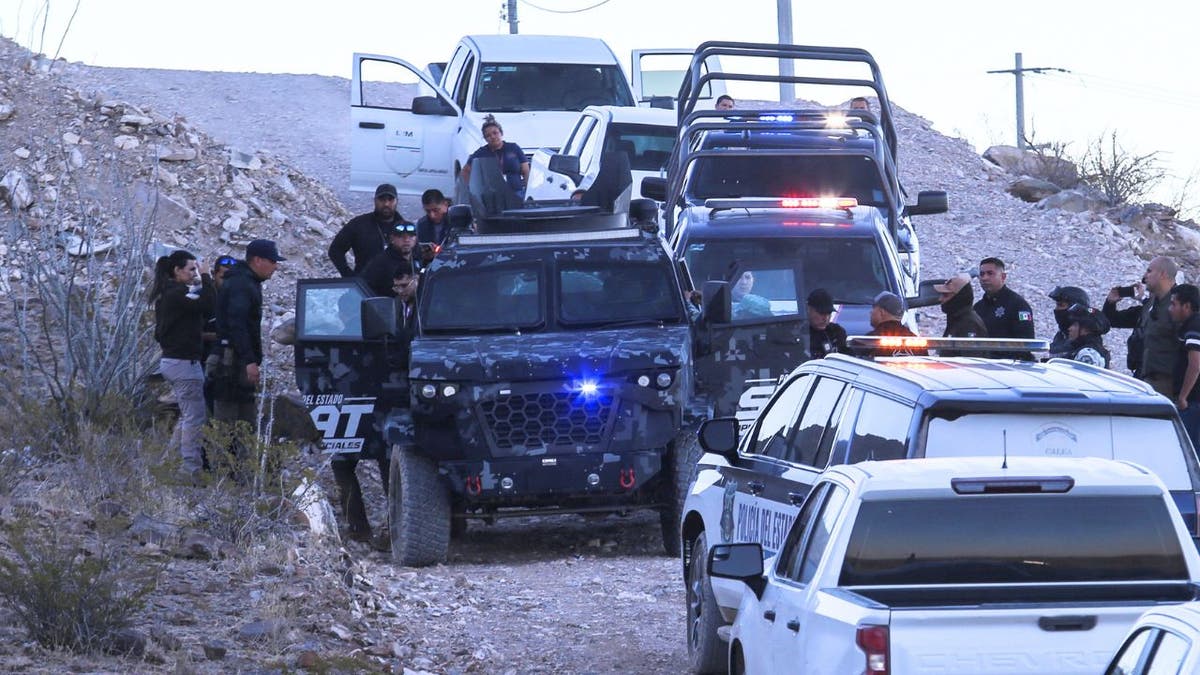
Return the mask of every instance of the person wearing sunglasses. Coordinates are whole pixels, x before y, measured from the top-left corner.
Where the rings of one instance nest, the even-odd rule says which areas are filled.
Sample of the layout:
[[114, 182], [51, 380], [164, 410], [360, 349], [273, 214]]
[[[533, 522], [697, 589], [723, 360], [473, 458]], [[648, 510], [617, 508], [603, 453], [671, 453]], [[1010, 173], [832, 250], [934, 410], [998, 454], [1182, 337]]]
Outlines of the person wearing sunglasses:
[[371, 260], [359, 275], [368, 285], [376, 296], [395, 297], [394, 280], [403, 272], [416, 273], [420, 268], [420, 263], [416, 256], [417, 228], [415, 224], [406, 222], [395, 225], [389, 233], [389, 248]]

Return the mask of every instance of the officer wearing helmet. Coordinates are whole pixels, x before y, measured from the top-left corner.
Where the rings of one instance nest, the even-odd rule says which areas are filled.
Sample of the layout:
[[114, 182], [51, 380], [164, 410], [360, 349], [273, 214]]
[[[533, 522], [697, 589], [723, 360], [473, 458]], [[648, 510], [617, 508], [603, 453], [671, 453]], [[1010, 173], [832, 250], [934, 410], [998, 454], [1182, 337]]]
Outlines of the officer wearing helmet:
[[1059, 286], [1049, 293], [1049, 297], [1055, 301], [1054, 318], [1059, 329], [1051, 341], [1049, 348], [1049, 358], [1065, 357], [1070, 350], [1069, 322], [1068, 315], [1069, 309], [1076, 304], [1086, 307], [1090, 307], [1090, 299], [1087, 293], [1081, 288], [1073, 286]]
[[1108, 368], [1110, 363], [1110, 354], [1103, 344], [1102, 335], [1108, 332], [1110, 325], [1101, 311], [1082, 304], [1074, 304], [1067, 309], [1068, 337], [1067, 352], [1061, 356], [1099, 367]]

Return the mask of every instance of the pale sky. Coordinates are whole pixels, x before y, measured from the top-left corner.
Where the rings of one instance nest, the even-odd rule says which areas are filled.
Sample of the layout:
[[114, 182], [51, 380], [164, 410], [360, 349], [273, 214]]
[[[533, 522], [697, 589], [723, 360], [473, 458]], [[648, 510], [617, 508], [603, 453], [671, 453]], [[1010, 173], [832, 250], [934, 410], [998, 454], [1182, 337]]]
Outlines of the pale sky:
[[[1070, 74], [1027, 75], [1025, 88], [1026, 128], [1040, 141], [1065, 140], [1080, 152], [1089, 140], [1114, 130], [1131, 152], [1160, 151], [1167, 167], [1181, 178], [1200, 170], [1200, 135], [1193, 128], [1200, 119], [1200, 41], [1194, 36], [1199, 12], [1192, 2], [1159, 0], [1133, 2], [1048, 0], [993, 2], [937, 0], [862, 0], [858, 3], [793, 1], [793, 41], [798, 44], [862, 47], [878, 60], [893, 103], [930, 119], [941, 132], [967, 138], [981, 151], [992, 143], [1015, 143], [1014, 77], [984, 72], [1013, 67], [1013, 52], [1024, 52], [1024, 66], [1068, 68]], [[502, 0], [343, 0], [333, 3], [274, 0], [79, 0], [78, 12], [61, 48], [63, 58], [100, 66], [322, 74], [348, 77], [354, 51], [387, 54], [421, 65], [447, 59], [457, 39], [466, 34], [507, 32]], [[597, 5], [598, 0], [523, 0], [518, 3], [520, 33], [580, 35], [604, 38], [627, 68], [631, 49], [642, 47], [692, 47], [705, 40], [776, 41], [776, 0], [610, 0], [593, 9], [570, 14], [552, 13], [536, 7], [566, 11]], [[53, 56], [77, 0], [0, 0], [0, 34]], [[1161, 201], [1174, 201], [1180, 192], [1177, 183], [1158, 193]], [[1199, 184], [1189, 199], [1194, 213], [1200, 205]], [[41, 17], [50, 16], [43, 36]]]

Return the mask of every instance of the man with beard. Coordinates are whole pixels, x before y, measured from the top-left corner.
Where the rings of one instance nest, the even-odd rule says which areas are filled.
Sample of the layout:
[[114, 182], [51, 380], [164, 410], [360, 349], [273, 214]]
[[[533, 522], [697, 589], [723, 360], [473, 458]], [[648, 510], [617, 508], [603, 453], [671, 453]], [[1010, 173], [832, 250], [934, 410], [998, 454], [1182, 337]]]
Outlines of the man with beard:
[[1090, 307], [1090, 299], [1088, 295], [1083, 289], [1073, 286], [1059, 286], [1049, 293], [1049, 297], [1055, 301], [1054, 317], [1059, 330], [1051, 341], [1049, 348], [1049, 358], [1064, 357], [1071, 351], [1069, 329], [1071, 322], [1068, 316], [1070, 308], [1074, 305], [1080, 305], [1084, 307]]
[[1178, 337], [1179, 324], [1172, 318], [1169, 311], [1170, 295], [1174, 288], [1178, 267], [1174, 260], [1163, 256], [1158, 256], [1150, 261], [1142, 281], [1149, 292], [1149, 298], [1140, 306], [1117, 310], [1116, 305], [1121, 298], [1117, 288], [1110, 291], [1104, 306], [1104, 313], [1114, 327], [1139, 329], [1142, 339], [1142, 356], [1137, 376], [1165, 396], [1172, 397], [1175, 392], [1175, 374], [1179, 358]]
[[[388, 235], [398, 224], [407, 222], [396, 210], [397, 192], [393, 185], [384, 183], [378, 186], [375, 192], [374, 211], [357, 216], [346, 223], [335, 236], [328, 250], [328, 256], [342, 277], [350, 277], [361, 273], [370, 260], [388, 248]], [[347, 252], [352, 252], [354, 257], [354, 266], [350, 267], [346, 257]]]
[[[973, 308], [973, 293], [970, 274], [960, 273], [948, 279], [942, 284], [935, 285], [934, 290], [939, 293], [941, 307], [946, 316], [946, 328], [942, 337], [969, 338], [988, 337], [986, 325]], [[967, 356], [976, 354], [954, 350], [939, 350], [939, 356]]]
[[421, 269], [420, 262], [416, 258], [417, 229], [414, 223], [400, 223], [393, 227], [388, 236], [389, 246], [382, 254], [373, 258], [360, 274], [376, 296], [395, 296], [394, 281], [402, 273], [415, 274]]

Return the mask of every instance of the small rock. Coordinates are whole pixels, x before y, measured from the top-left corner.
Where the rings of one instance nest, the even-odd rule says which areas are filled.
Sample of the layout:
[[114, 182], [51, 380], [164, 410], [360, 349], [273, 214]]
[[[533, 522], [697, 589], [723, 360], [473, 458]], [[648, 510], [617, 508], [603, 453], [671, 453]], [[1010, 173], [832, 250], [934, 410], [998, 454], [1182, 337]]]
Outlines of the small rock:
[[235, 172], [232, 179], [231, 184], [234, 193], [243, 197], [254, 194], [255, 190], [255, 186], [251, 180], [239, 172]]
[[278, 188], [285, 194], [290, 197], [294, 197], [298, 194], [298, 190], [289, 178], [285, 174], [280, 174], [273, 179], [273, 181]]
[[33, 202], [33, 196], [27, 180], [22, 172], [15, 170], [10, 170], [0, 181], [0, 201], [6, 202], [15, 210], [27, 209]]
[[132, 114], [124, 114], [119, 120], [119, 124], [137, 126], [146, 126], [153, 123], [153, 119], [147, 116]]
[[258, 567], [257, 573], [269, 576], [279, 576], [283, 574], [283, 567], [275, 563], [264, 563]]
[[223, 660], [228, 652], [228, 646], [222, 642], [216, 641], [205, 642], [201, 645], [206, 658], [213, 661]]
[[129, 150], [137, 148], [140, 144], [140, 141], [135, 137], [127, 135], [119, 135], [115, 137], [113, 142], [114, 146], [121, 150]]
[[27, 148], [23, 147], [19, 147], [13, 151], [14, 155], [21, 159], [28, 159], [31, 155], [31, 151]]
[[232, 213], [222, 221], [221, 226], [222, 230], [229, 233], [237, 233], [239, 232], [244, 221], [244, 219], [241, 214], [236, 213]]
[[340, 639], [345, 641], [349, 641], [353, 639], [354, 633], [344, 626], [335, 623], [330, 628], [331, 633]]
[[283, 620], [275, 619], [267, 619], [254, 621], [241, 627], [238, 631], [238, 639], [244, 642], [255, 642], [277, 637], [285, 630], [286, 626]]
[[181, 148], [161, 146], [157, 146], [155, 151], [157, 159], [161, 161], [190, 161], [196, 159], [198, 155], [197, 151], [193, 148]]
[[79, 148], [73, 147], [70, 151], [68, 158], [71, 167], [78, 169], [83, 167], [86, 162], [84, 157]]
[[105, 651], [112, 654], [140, 659], [146, 652], [147, 640], [144, 634], [132, 629], [122, 629], [110, 635], [104, 645]]
[[157, 625], [150, 630], [152, 639], [168, 651], [176, 651], [182, 648], [182, 641], [177, 637], [168, 631], [164, 626]]
[[207, 560], [212, 560], [221, 557], [221, 541], [204, 534], [194, 533], [185, 539], [179, 550], [179, 557]]
[[262, 161], [255, 154], [242, 151], [230, 147], [230, 156], [229, 163], [232, 167], [240, 169], [253, 170], [261, 169], [262, 165]]
[[62, 136], [63, 142], [68, 145], [78, 145], [81, 139], [79, 135], [72, 132], [65, 132]]
[[319, 656], [315, 651], [309, 650], [304, 650], [298, 654], [296, 663], [299, 668], [312, 669], [316, 667], [319, 662]]
[[15, 109], [13, 105], [6, 103], [0, 103], [0, 121], [5, 121], [11, 119], [15, 113]]
[[128, 530], [131, 536], [143, 544], [152, 543], [161, 546], [177, 535], [177, 528], [171, 524], [156, 520], [144, 514], [140, 513], [135, 517]]

